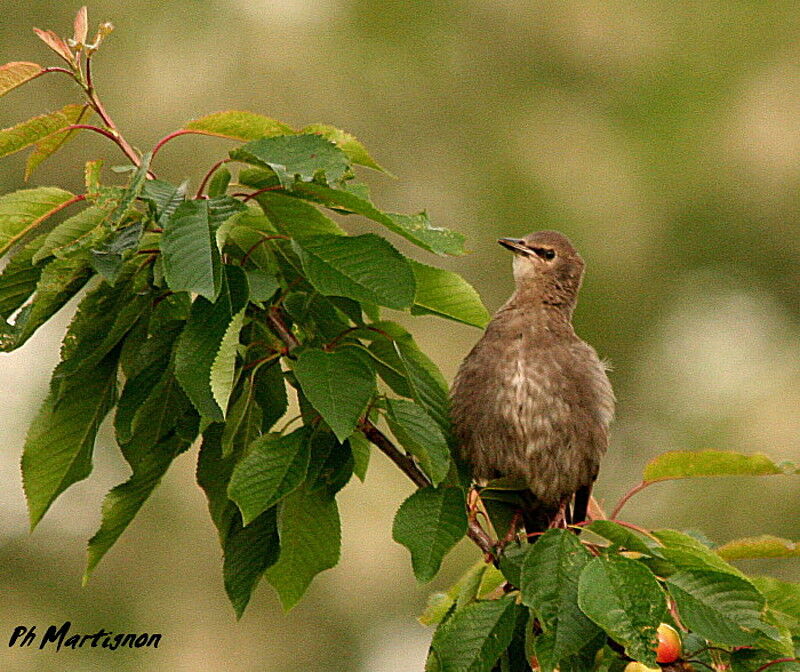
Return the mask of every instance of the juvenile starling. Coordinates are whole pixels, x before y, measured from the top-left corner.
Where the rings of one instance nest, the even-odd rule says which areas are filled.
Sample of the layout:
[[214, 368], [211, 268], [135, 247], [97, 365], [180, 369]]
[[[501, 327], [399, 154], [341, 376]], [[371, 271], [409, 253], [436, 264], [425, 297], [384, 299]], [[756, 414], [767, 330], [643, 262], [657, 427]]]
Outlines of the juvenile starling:
[[[521, 512], [528, 533], [584, 521], [593, 484], [608, 443], [608, 428], [614, 413], [615, 397], [604, 366], [594, 349], [575, 334], [571, 321], [583, 275], [585, 263], [566, 237], [555, 231], [541, 231], [520, 239], [504, 238], [497, 242], [514, 252], [513, 269], [516, 288], [509, 300], [497, 311], [480, 340], [463, 361], [452, 388], [452, 419], [462, 458], [471, 466], [474, 479], [479, 482], [509, 476], [527, 485]], [[575, 501], [570, 515], [569, 505], [574, 495]]]

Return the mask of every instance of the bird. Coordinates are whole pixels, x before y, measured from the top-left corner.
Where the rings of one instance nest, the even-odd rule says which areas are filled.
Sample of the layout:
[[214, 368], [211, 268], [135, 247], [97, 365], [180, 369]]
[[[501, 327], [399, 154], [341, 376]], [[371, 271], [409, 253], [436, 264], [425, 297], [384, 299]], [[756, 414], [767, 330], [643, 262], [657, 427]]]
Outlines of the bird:
[[595, 349], [577, 336], [571, 323], [586, 264], [567, 237], [557, 231], [539, 231], [520, 238], [501, 238], [497, 242], [513, 253], [514, 292], [493, 316], [484, 333], [460, 365], [451, 390], [451, 419], [460, 457], [470, 467], [473, 479], [479, 484], [505, 476], [522, 484], [521, 515], [529, 540], [535, 541], [535, 533], [585, 521], [592, 488], [609, 441], [609, 426], [615, 414], [615, 396], [607, 374], [608, 366], [600, 359]]

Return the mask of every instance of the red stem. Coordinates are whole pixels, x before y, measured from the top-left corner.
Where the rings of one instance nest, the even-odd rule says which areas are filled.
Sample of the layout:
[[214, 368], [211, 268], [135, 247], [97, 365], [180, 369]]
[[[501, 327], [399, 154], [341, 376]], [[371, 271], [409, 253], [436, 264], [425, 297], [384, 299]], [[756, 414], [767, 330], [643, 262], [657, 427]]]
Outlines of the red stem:
[[227, 158], [219, 161], [212, 166], [203, 178], [198, 188], [196, 195], [196, 199], [201, 198], [208, 182], [217, 169], [226, 163], [233, 161], [233, 159]]
[[630, 498], [647, 487], [652, 484], [652, 481], [642, 481], [641, 483], [635, 486], [630, 490], [620, 499], [610, 516], [610, 520], [615, 520], [622, 509]]
[[[135, 166], [139, 167], [141, 163], [141, 159], [134, 149], [119, 132], [117, 126], [106, 110], [96, 93], [93, 83], [91, 67], [91, 56], [87, 56], [85, 60], [86, 66], [86, 83], [84, 89], [92, 107], [102, 119], [104, 123], [111, 132], [110, 138], [115, 142]], [[148, 175], [152, 177], [154, 176], [148, 171]]]
[[800, 659], [794, 657], [790, 658], [786, 657], [788, 658], [777, 659], [769, 662], [761, 666], [754, 671], [757, 672], [761, 672], [765, 670], [774, 665], [782, 663], [796, 662]]
[[100, 134], [109, 139], [114, 143], [119, 145], [117, 136], [110, 130], [89, 124], [73, 124], [66, 127], [64, 130], [79, 130], [81, 129], [90, 130]]
[[76, 203], [86, 200], [86, 195], [77, 195], [55, 207], [54, 209], [47, 212], [46, 216], [37, 221], [37, 223], [42, 221], [50, 217], [56, 213]]
[[152, 151], [152, 157], [155, 157], [162, 147], [165, 144], [174, 138], [184, 135], [191, 134], [195, 134], [206, 135], [206, 133], [199, 131], [188, 129], [182, 129], [167, 135], [157, 142]]
[[631, 523], [624, 521], [618, 520], [612, 521], [622, 526], [626, 527], [642, 534], [656, 541], [660, 541], [651, 533], [647, 530], [641, 527]]
[[256, 232], [264, 236], [260, 239], [249, 248], [243, 258], [240, 265], [244, 266], [253, 251], [260, 245], [269, 240], [278, 239], [282, 239], [289, 240], [291, 237], [279, 234], [275, 235], [268, 235], [261, 232]]
[[55, 66], [50, 66], [42, 69], [38, 74], [33, 77], [29, 81], [45, 74], [58, 72], [67, 74], [74, 77], [74, 73], [70, 70], [66, 68]]
[[238, 193], [233, 195], [243, 197], [243, 202], [246, 202], [251, 199], [262, 193], [272, 191], [276, 191], [284, 188], [280, 185], [274, 185], [276, 186], [266, 187], [258, 190], [249, 194], [243, 193]]

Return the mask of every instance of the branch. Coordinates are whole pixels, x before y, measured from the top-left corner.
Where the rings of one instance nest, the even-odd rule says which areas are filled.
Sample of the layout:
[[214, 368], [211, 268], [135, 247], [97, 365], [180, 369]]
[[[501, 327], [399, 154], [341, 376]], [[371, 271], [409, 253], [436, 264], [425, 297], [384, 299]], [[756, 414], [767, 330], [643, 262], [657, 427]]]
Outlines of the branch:
[[297, 338], [289, 330], [281, 318], [280, 311], [277, 307], [271, 307], [268, 313], [268, 321], [277, 333], [277, 334], [287, 347], [287, 354], [292, 352], [300, 344]]
[[362, 430], [365, 436], [400, 468], [418, 488], [429, 487], [431, 483], [427, 477], [419, 468], [413, 459], [403, 454], [370, 420], [366, 419], [362, 425]]
[[[86, 65], [86, 81], [83, 87], [89, 103], [101, 118], [106, 127], [111, 131], [111, 138], [120, 148], [133, 164], [138, 168], [141, 163], [141, 159], [138, 154], [121, 134], [113, 120], [108, 113], [96, 92], [92, 78], [91, 61], [91, 57], [88, 55], [85, 61]], [[148, 176], [153, 177], [152, 173], [148, 170]]]
[[630, 489], [619, 501], [610, 515], [610, 520], [615, 521], [618, 515], [629, 499], [636, 494], [652, 484], [652, 481], [642, 481], [642, 482]]
[[[389, 438], [385, 435], [366, 417], [361, 424], [361, 428], [366, 438], [380, 450], [401, 469], [418, 488], [424, 488], [432, 485], [429, 479], [419, 468], [412, 458], [402, 453]], [[486, 557], [488, 562], [496, 562], [496, 549], [491, 539], [474, 517], [468, 517], [468, 523], [467, 536], [479, 547]], [[274, 307], [268, 312], [268, 320], [286, 346], [288, 354], [300, 344], [297, 338], [290, 332], [281, 318], [280, 310]]]

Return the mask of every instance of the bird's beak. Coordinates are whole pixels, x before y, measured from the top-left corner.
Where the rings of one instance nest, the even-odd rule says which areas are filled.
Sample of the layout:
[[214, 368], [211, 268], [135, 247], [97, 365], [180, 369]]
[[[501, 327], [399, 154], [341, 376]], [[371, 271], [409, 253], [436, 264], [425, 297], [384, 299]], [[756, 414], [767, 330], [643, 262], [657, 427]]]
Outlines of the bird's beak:
[[499, 244], [515, 253], [525, 254], [529, 253], [527, 247], [525, 247], [523, 239], [511, 238], [502, 238], [497, 241]]

